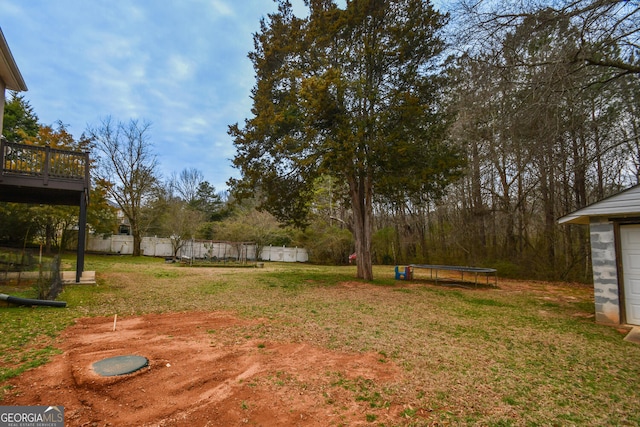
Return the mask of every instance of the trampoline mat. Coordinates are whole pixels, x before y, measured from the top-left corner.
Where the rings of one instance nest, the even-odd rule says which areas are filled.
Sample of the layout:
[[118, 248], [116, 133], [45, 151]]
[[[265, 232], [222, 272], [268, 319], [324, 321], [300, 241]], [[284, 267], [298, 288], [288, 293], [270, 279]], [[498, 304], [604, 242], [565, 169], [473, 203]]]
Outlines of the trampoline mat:
[[93, 363], [92, 368], [98, 374], [106, 377], [130, 374], [148, 366], [148, 359], [144, 357], [135, 355], [124, 355], [104, 359], [97, 362]]

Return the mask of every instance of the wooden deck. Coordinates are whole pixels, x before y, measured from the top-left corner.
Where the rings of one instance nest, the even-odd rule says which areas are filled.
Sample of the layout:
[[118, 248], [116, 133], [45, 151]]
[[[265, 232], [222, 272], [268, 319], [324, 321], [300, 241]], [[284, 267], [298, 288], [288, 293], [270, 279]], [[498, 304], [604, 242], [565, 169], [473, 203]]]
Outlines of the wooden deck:
[[87, 216], [87, 208], [89, 201], [90, 177], [89, 169], [90, 165], [89, 153], [67, 150], [55, 149], [48, 146], [35, 146], [8, 142], [4, 138], [0, 138], [0, 201], [5, 202], [58, 205], [79, 206], [78, 243], [76, 271], [76, 283], [80, 283], [84, 268], [84, 257]]
[[55, 149], [48, 147], [11, 143], [0, 139], [0, 201], [14, 202], [79, 206], [81, 201], [81, 197], [87, 198], [89, 189], [89, 153]]

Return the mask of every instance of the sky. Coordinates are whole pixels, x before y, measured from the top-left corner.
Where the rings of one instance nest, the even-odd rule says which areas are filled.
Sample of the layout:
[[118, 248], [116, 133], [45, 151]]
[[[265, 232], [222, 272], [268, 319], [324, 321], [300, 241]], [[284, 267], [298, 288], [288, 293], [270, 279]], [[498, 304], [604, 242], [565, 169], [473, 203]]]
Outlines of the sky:
[[[259, 30], [260, 19], [277, 10], [277, 5], [270, 0], [3, 0], [0, 4], [0, 26], [28, 88], [23, 94], [43, 125], [54, 125], [60, 120], [77, 139], [90, 126], [96, 127], [107, 117], [124, 122], [134, 119], [151, 123], [149, 136], [159, 164], [159, 172], [165, 179], [185, 169], [195, 168], [203, 173], [205, 179], [219, 191], [227, 190], [226, 182], [231, 177], [239, 177], [239, 173], [231, 164], [235, 151], [227, 131], [229, 125], [242, 122], [251, 115], [251, 89], [255, 83], [254, 70], [247, 55], [253, 48], [253, 34]], [[296, 14], [304, 14], [303, 0], [293, 0]]]

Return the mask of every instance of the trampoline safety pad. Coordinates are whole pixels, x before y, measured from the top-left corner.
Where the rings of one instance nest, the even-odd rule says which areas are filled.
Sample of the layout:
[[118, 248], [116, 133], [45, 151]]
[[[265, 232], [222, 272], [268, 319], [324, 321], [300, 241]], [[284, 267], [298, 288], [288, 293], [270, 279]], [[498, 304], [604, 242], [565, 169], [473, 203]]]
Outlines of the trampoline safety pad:
[[147, 358], [135, 355], [124, 355], [103, 359], [92, 364], [93, 370], [98, 374], [106, 377], [130, 374], [139, 370], [147, 366], [149, 362]]

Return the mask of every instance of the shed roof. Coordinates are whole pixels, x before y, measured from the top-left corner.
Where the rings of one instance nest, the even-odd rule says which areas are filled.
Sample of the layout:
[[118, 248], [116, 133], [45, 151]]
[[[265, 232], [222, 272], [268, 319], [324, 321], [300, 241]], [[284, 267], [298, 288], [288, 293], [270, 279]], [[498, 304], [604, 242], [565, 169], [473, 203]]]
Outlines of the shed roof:
[[0, 27], [0, 79], [4, 82], [7, 89], [18, 91], [27, 91], [27, 86], [16, 64], [3, 33]]
[[640, 185], [636, 185], [619, 193], [587, 206], [558, 219], [558, 224], [589, 224], [589, 217], [603, 217], [601, 216], [623, 218], [633, 216], [640, 216]]

